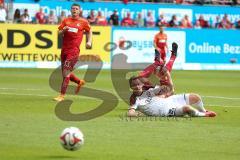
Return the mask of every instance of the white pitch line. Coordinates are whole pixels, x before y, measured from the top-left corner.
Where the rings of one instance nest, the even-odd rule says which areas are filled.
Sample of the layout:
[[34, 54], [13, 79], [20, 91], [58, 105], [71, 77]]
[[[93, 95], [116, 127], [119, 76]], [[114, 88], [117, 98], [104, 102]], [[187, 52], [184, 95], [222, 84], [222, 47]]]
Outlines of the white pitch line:
[[235, 105], [227, 105], [213, 104], [207, 104], [203, 107], [207, 107], [205, 108], [210, 107], [240, 107], [240, 106], [235, 106], [237, 105], [233, 106]]
[[19, 90], [32, 91], [37, 91], [38, 90], [39, 91], [44, 89], [32, 88], [0, 88], [0, 90]]
[[[0, 90], [18, 90], [16, 91], [20, 90], [23, 91], [21, 90], [30, 91], [44, 91], [44, 89], [32, 88], [1, 88], [0, 86]], [[204, 98], [222, 99], [231, 100], [240, 100], [240, 97], [232, 97], [216, 96], [201, 96]], [[52, 96], [53, 95], [39, 94], [30, 94], [26, 93], [25, 95], [25, 93], [21, 94], [15, 93], [4, 92], [0, 92], [0, 94], [18, 95], [21, 96], [21, 95], [32, 96], [43, 96], [41, 97], [46, 96], [44, 97], [48, 96]], [[105, 91], [109, 91], [111, 90], [98, 89], [101, 90]], [[47, 91], [46, 89], [45, 91]]]
[[52, 95], [38, 94], [34, 94], [22, 93], [18, 94], [20, 93], [14, 93], [4, 92], [0, 92], [0, 94], [5, 95], [10, 95], [23, 96], [33, 96], [46, 97], [52, 96]]
[[230, 97], [216, 96], [203, 96], [201, 97], [210, 98], [222, 99], [235, 100], [240, 100], [240, 98], [238, 97]]
[[[55, 95], [40, 94], [23, 93], [14, 93], [4, 92], [0, 92], [0, 95], [7, 95], [22, 96], [29, 96], [44, 97], [49, 97], [53, 98], [54, 96]], [[82, 97], [78, 97], [77, 95], [68, 95], [65, 97], [70, 98], [72, 98], [77, 99], [75, 98], [80, 99], [89, 99], [94, 100], [92, 99], [96, 100], [96, 98], [92, 97], [84, 97], [86, 96]], [[123, 101], [122, 99], [118, 99], [119, 101]], [[56, 93], [55, 97], [57, 95]], [[98, 98], [97, 100], [99, 100]]]

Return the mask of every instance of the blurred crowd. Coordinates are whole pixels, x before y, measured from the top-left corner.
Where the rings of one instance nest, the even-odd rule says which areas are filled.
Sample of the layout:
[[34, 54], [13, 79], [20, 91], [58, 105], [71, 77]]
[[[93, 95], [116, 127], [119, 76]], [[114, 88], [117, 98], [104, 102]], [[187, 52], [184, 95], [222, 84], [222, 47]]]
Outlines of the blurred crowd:
[[139, 2], [156, 3], [168, 3], [185, 4], [197, 4], [202, 5], [206, 4], [217, 5], [240, 5], [240, 0], [74, 0], [77, 1], [87, 2], [104, 1], [109, 1], [113, 2], [117, 1], [121, 1], [126, 4], [129, 3]]
[[[137, 13], [136, 17], [132, 17], [130, 12], [127, 12], [125, 16], [120, 21], [118, 11], [114, 10], [112, 14], [108, 17], [104, 16], [101, 11], [91, 10], [88, 16], [84, 17], [83, 16], [81, 11], [80, 16], [87, 19], [91, 25], [105, 26], [110, 25], [116, 26], [133, 27], [150, 27], [148, 28], [162, 26], [176, 28], [194, 28], [199, 29], [204, 28], [231, 29], [235, 28], [240, 29], [240, 19], [236, 20], [234, 23], [229, 20], [228, 14], [226, 14], [222, 17], [216, 16], [215, 20], [211, 21], [206, 20], [204, 16], [200, 15], [195, 21], [196, 22], [191, 22], [188, 15], [186, 15], [182, 18], [180, 18], [175, 15], [172, 16], [171, 20], [166, 20], [164, 14], [160, 14], [157, 19], [153, 15], [151, 11], [148, 11], [146, 15], [142, 15], [142, 13]], [[62, 20], [68, 16], [63, 10], [60, 15], [57, 17], [52, 9], [48, 15], [44, 13], [41, 7], [40, 10], [36, 12], [35, 16], [31, 17], [28, 12], [28, 9], [24, 9], [21, 13], [20, 9], [16, 9], [13, 14], [12, 23], [16, 23], [31, 24], [31, 23], [38, 24], [60, 24]], [[7, 13], [3, 5], [0, 3], [0, 23], [4, 23], [7, 21], [6, 17]]]

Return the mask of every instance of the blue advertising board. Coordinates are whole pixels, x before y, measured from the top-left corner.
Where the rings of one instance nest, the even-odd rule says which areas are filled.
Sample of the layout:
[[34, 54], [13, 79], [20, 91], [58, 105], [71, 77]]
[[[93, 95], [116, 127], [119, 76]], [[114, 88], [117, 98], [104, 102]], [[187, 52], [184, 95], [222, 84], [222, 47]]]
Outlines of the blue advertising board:
[[188, 30], [190, 29], [186, 30], [185, 29], [186, 35], [186, 63], [228, 63], [232, 60], [235, 59], [239, 59], [240, 61], [240, 40], [239, 36], [240, 34], [240, 30], [222, 30], [208, 29], [204, 29], [198, 30], [194, 29]]
[[[178, 51], [178, 55], [176, 60], [174, 64], [174, 69], [190, 69], [201, 70], [212, 69], [223, 70], [227, 69], [238, 70], [240, 69], [239, 59], [240, 61], [240, 41], [239, 37], [240, 33], [240, 30], [227, 30], [205, 29], [166, 29], [165, 32], [168, 36], [168, 47], [171, 51], [171, 42], [177, 42], [179, 46]], [[152, 43], [154, 35], [158, 32], [158, 28], [152, 29], [134, 28], [112, 27], [112, 40], [116, 45], [120, 42], [126, 41], [131, 42], [132, 46], [127, 49], [122, 50], [120, 47], [116, 47], [116, 48], [112, 53], [113, 56], [120, 53], [126, 55], [128, 63], [152, 63], [154, 58], [154, 49]], [[134, 44], [142, 44], [140, 48]], [[143, 46], [144, 42], [152, 45], [144, 45]], [[170, 53], [167, 54], [167, 59], [170, 57]], [[126, 43], [127, 46], [130, 43]]]

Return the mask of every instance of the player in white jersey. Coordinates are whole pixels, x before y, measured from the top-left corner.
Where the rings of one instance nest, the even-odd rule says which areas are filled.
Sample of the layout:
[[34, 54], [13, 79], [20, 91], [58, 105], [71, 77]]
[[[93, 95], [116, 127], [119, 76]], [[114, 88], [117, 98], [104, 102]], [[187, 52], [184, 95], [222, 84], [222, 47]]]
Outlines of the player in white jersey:
[[134, 77], [129, 80], [130, 86], [130, 87], [133, 91], [133, 93], [130, 98], [130, 107], [128, 112], [128, 116], [138, 116], [144, 114], [150, 116], [183, 116], [187, 114], [191, 116], [202, 117], [215, 117], [217, 113], [210, 111], [206, 111], [206, 110], [203, 105], [201, 98], [198, 94], [191, 93], [187, 94], [179, 94], [170, 96], [166, 98], [165, 98], [164, 94], [166, 94], [166, 88], [164, 88], [160, 86], [146, 88], [144, 85], [143, 81], [139, 78], [138, 77]]

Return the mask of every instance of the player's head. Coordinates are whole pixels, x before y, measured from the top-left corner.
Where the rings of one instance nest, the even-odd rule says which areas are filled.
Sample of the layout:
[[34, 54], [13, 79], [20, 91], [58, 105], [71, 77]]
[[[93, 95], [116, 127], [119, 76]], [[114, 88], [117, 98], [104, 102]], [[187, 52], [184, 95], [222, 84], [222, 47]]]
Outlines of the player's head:
[[80, 13], [80, 5], [76, 3], [74, 3], [73, 5], [72, 3], [71, 9], [71, 13], [73, 18], [78, 18]]
[[164, 26], [162, 25], [160, 25], [159, 28], [160, 33], [163, 33], [164, 30]]
[[134, 91], [132, 92], [140, 93], [144, 90], [142, 89], [144, 85], [144, 84], [140, 79], [139, 77], [134, 76], [130, 78], [129, 81], [130, 88]]

